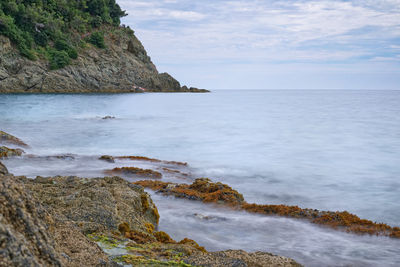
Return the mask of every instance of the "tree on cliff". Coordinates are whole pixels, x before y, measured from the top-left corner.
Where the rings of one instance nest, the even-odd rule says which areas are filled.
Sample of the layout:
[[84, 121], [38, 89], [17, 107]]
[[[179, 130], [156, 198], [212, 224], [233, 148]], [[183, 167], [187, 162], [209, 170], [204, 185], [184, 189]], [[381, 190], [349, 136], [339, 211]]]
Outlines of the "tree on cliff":
[[[127, 15], [114, 0], [8, 0], [0, 2], [0, 34], [7, 36], [18, 49], [22, 55], [32, 60], [36, 59], [37, 57], [49, 59], [52, 68], [59, 68], [68, 64], [69, 60], [77, 57], [77, 50], [91, 40], [87, 33], [95, 33], [100, 31], [105, 26], [120, 26], [120, 18]], [[65, 53], [70, 57], [65, 59]], [[82, 35], [88, 37], [86, 40]], [[97, 34], [96, 38], [101, 35]], [[64, 45], [56, 45], [61, 43]]]

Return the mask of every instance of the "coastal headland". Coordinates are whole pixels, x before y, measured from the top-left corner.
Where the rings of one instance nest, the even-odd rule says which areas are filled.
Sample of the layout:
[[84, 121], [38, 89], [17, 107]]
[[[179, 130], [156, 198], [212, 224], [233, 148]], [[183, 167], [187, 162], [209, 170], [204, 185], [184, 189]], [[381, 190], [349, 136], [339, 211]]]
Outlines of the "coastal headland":
[[25, 2], [7, 1], [0, 4], [0, 93], [118, 93], [169, 92], [193, 92], [197, 93], [208, 92], [208, 90], [184, 86], [168, 73], [160, 73], [132, 29], [121, 24], [120, 18], [127, 15], [115, 1], [88, 1], [91, 3], [71, 1], [55, 1], [51, 5], [46, 1]]

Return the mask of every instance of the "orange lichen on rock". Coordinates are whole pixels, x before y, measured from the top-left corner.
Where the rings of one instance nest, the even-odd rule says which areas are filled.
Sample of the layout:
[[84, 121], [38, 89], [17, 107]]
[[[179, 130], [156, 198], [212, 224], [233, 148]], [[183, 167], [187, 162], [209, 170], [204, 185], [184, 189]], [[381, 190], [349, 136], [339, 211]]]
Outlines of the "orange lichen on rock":
[[145, 225], [146, 229], [147, 232], [151, 234], [152, 233], [153, 233], [155, 229], [154, 225], [150, 223], [146, 223]]
[[303, 209], [297, 206], [277, 205], [268, 205], [250, 204], [244, 201], [243, 196], [227, 185], [220, 183], [214, 183], [204, 177], [196, 180], [191, 185], [185, 184], [179, 184], [148, 180], [135, 182], [135, 183], [144, 187], [149, 188], [165, 195], [172, 195], [178, 198], [183, 198], [200, 201], [207, 203], [215, 203], [227, 206], [234, 209], [240, 210], [244, 210], [248, 212], [267, 215], [275, 215], [295, 218], [306, 219], [313, 223], [328, 226], [337, 229], [341, 229], [349, 232], [361, 234], [380, 235], [396, 238], [400, 238], [400, 227], [393, 228], [386, 224], [373, 222], [369, 220], [361, 219], [357, 216], [346, 211], [341, 212], [321, 211], [314, 209]]
[[152, 235], [137, 231], [136, 231], [130, 230], [132, 231], [126, 232], [125, 231], [124, 237], [132, 240], [139, 244], [143, 244], [150, 243], [155, 241], [155, 239]]
[[146, 177], [156, 179], [161, 179], [163, 175], [159, 172], [149, 169], [143, 169], [135, 167], [123, 167], [121, 168], [115, 168], [111, 170], [106, 170], [105, 173], [109, 175], [121, 174], [129, 176], [133, 176]]
[[146, 212], [149, 208], [149, 201], [148, 203], [147, 195], [146, 194], [142, 194], [141, 196], [141, 200], [142, 204], [143, 212]]
[[166, 195], [173, 195], [179, 198], [186, 198], [192, 200], [199, 200], [208, 203], [215, 203], [228, 205], [233, 206], [238, 205], [244, 202], [243, 196], [237, 192], [237, 191], [226, 185], [221, 183], [214, 183], [210, 180], [206, 178], [201, 178], [195, 180], [193, 184], [189, 185], [185, 184], [178, 184], [168, 183], [157, 181], [139, 181], [135, 183], [147, 188], [157, 191]]
[[204, 253], [207, 253], [207, 251], [204, 247], [199, 245], [196, 241], [195, 241], [191, 239], [185, 238], [179, 242], [177, 243], [180, 244], [187, 244], [191, 246]]
[[125, 223], [121, 223], [118, 227], [119, 232], [124, 235], [125, 233], [130, 231], [130, 227], [128, 223], [124, 222]]
[[176, 241], [171, 238], [168, 234], [162, 231], [158, 231], [160, 232], [154, 232], [153, 234], [157, 241], [161, 243], [176, 243]]
[[141, 181], [137, 181], [133, 183], [139, 185], [140, 185], [146, 188], [149, 188], [153, 190], [153, 191], [157, 191], [163, 189], [165, 189], [169, 184], [173, 184], [171, 183], [158, 181], [148, 180], [143, 180]]

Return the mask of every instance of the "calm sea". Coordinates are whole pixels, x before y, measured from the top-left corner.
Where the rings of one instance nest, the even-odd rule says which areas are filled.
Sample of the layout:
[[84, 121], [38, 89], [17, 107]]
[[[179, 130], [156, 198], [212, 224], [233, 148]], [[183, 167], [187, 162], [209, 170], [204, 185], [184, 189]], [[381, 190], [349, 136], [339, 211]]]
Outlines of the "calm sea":
[[[347, 210], [364, 218], [399, 226], [400, 222], [400, 91], [292, 90], [222, 90], [207, 94], [156, 94], [86, 95], [0, 95], [0, 129], [16, 135], [31, 145], [27, 152], [40, 155], [71, 153], [84, 158], [101, 154], [122, 155], [139, 155], [177, 161], [187, 161], [195, 175], [226, 183], [242, 193], [248, 202], [295, 205], [325, 210]], [[395, 266], [400, 264], [400, 241], [374, 237], [361, 237], [329, 230], [303, 222], [273, 217], [263, 217], [221, 210], [195, 203], [154, 195], [162, 217], [159, 225], [178, 239], [186, 235], [212, 250], [238, 248], [249, 250], [265, 250], [292, 257], [307, 265], [372, 265]], [[99, 176], [98, 165], [89, 162], [34, 162], [14, 159], [5, 161], [10, 170], [18, 175], [63, 175]], [[209, 215], [216, 220], [203, 220], [193, 209], [204, 215]], [[110, 120], [102, 120], [107, 115], [116, 117]]]

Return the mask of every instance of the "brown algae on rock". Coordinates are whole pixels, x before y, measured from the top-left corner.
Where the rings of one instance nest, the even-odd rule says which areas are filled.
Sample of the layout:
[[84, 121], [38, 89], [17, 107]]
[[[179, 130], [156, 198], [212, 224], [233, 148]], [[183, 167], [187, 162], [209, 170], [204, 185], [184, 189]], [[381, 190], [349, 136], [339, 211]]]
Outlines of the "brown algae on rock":
[[120, 168], [115, 168], [111, 170], [106, 170], [105, 173], [109, 175], [122, 175], [134, 177], [145, 177], [155, 179], [161, 179], [163, 175], [159, 172], [149, 169], [145, 169], [134, 167], [122, 167]]
[[24, 153], [26, 153], [21, 149], [12, 149], [4, 146], [0, 146], [0, 159], [3, 158], [7, 158], [11, 157], [20, 156]]
[[104, 155], [100, 157], [99, 160], [101, 160], [111, 163], [115, 163], [115, 161], [114, 157], [108, 155]]
[[341, 212], [321, 211], [314, 209], [304, 209], [297, 206], [277, 205], [270, 205], [250, 204], [246, 202], [241, 194], [227, 185], [220, 183], [214, 183], [209, 179], [205, 178], [201, 178], [195, 180], [191, 185], [185, 184], [180, 184], [148, 180], [134, 182], [136, 184], [148, 188], [165, 195], [171, 195], [180, 198], [218, 204], [239, 210], [244, 210], [248, 212], [267, 215], [276, 215], [293, 218], [306, 219], [313, 223], [353, 233], [386, 236], [394, 238], [400, 238], [400, 227], [392, 227], [386, 224], [373, 222], [369, 220], [361, 219], [357, 216], [346, 211]]
[[14, 136], [3, 131], [0, 131], [0, 143], [6, 143], [16, 145], [22, 147], [28, 147], [28, 145], [20, 139]]

